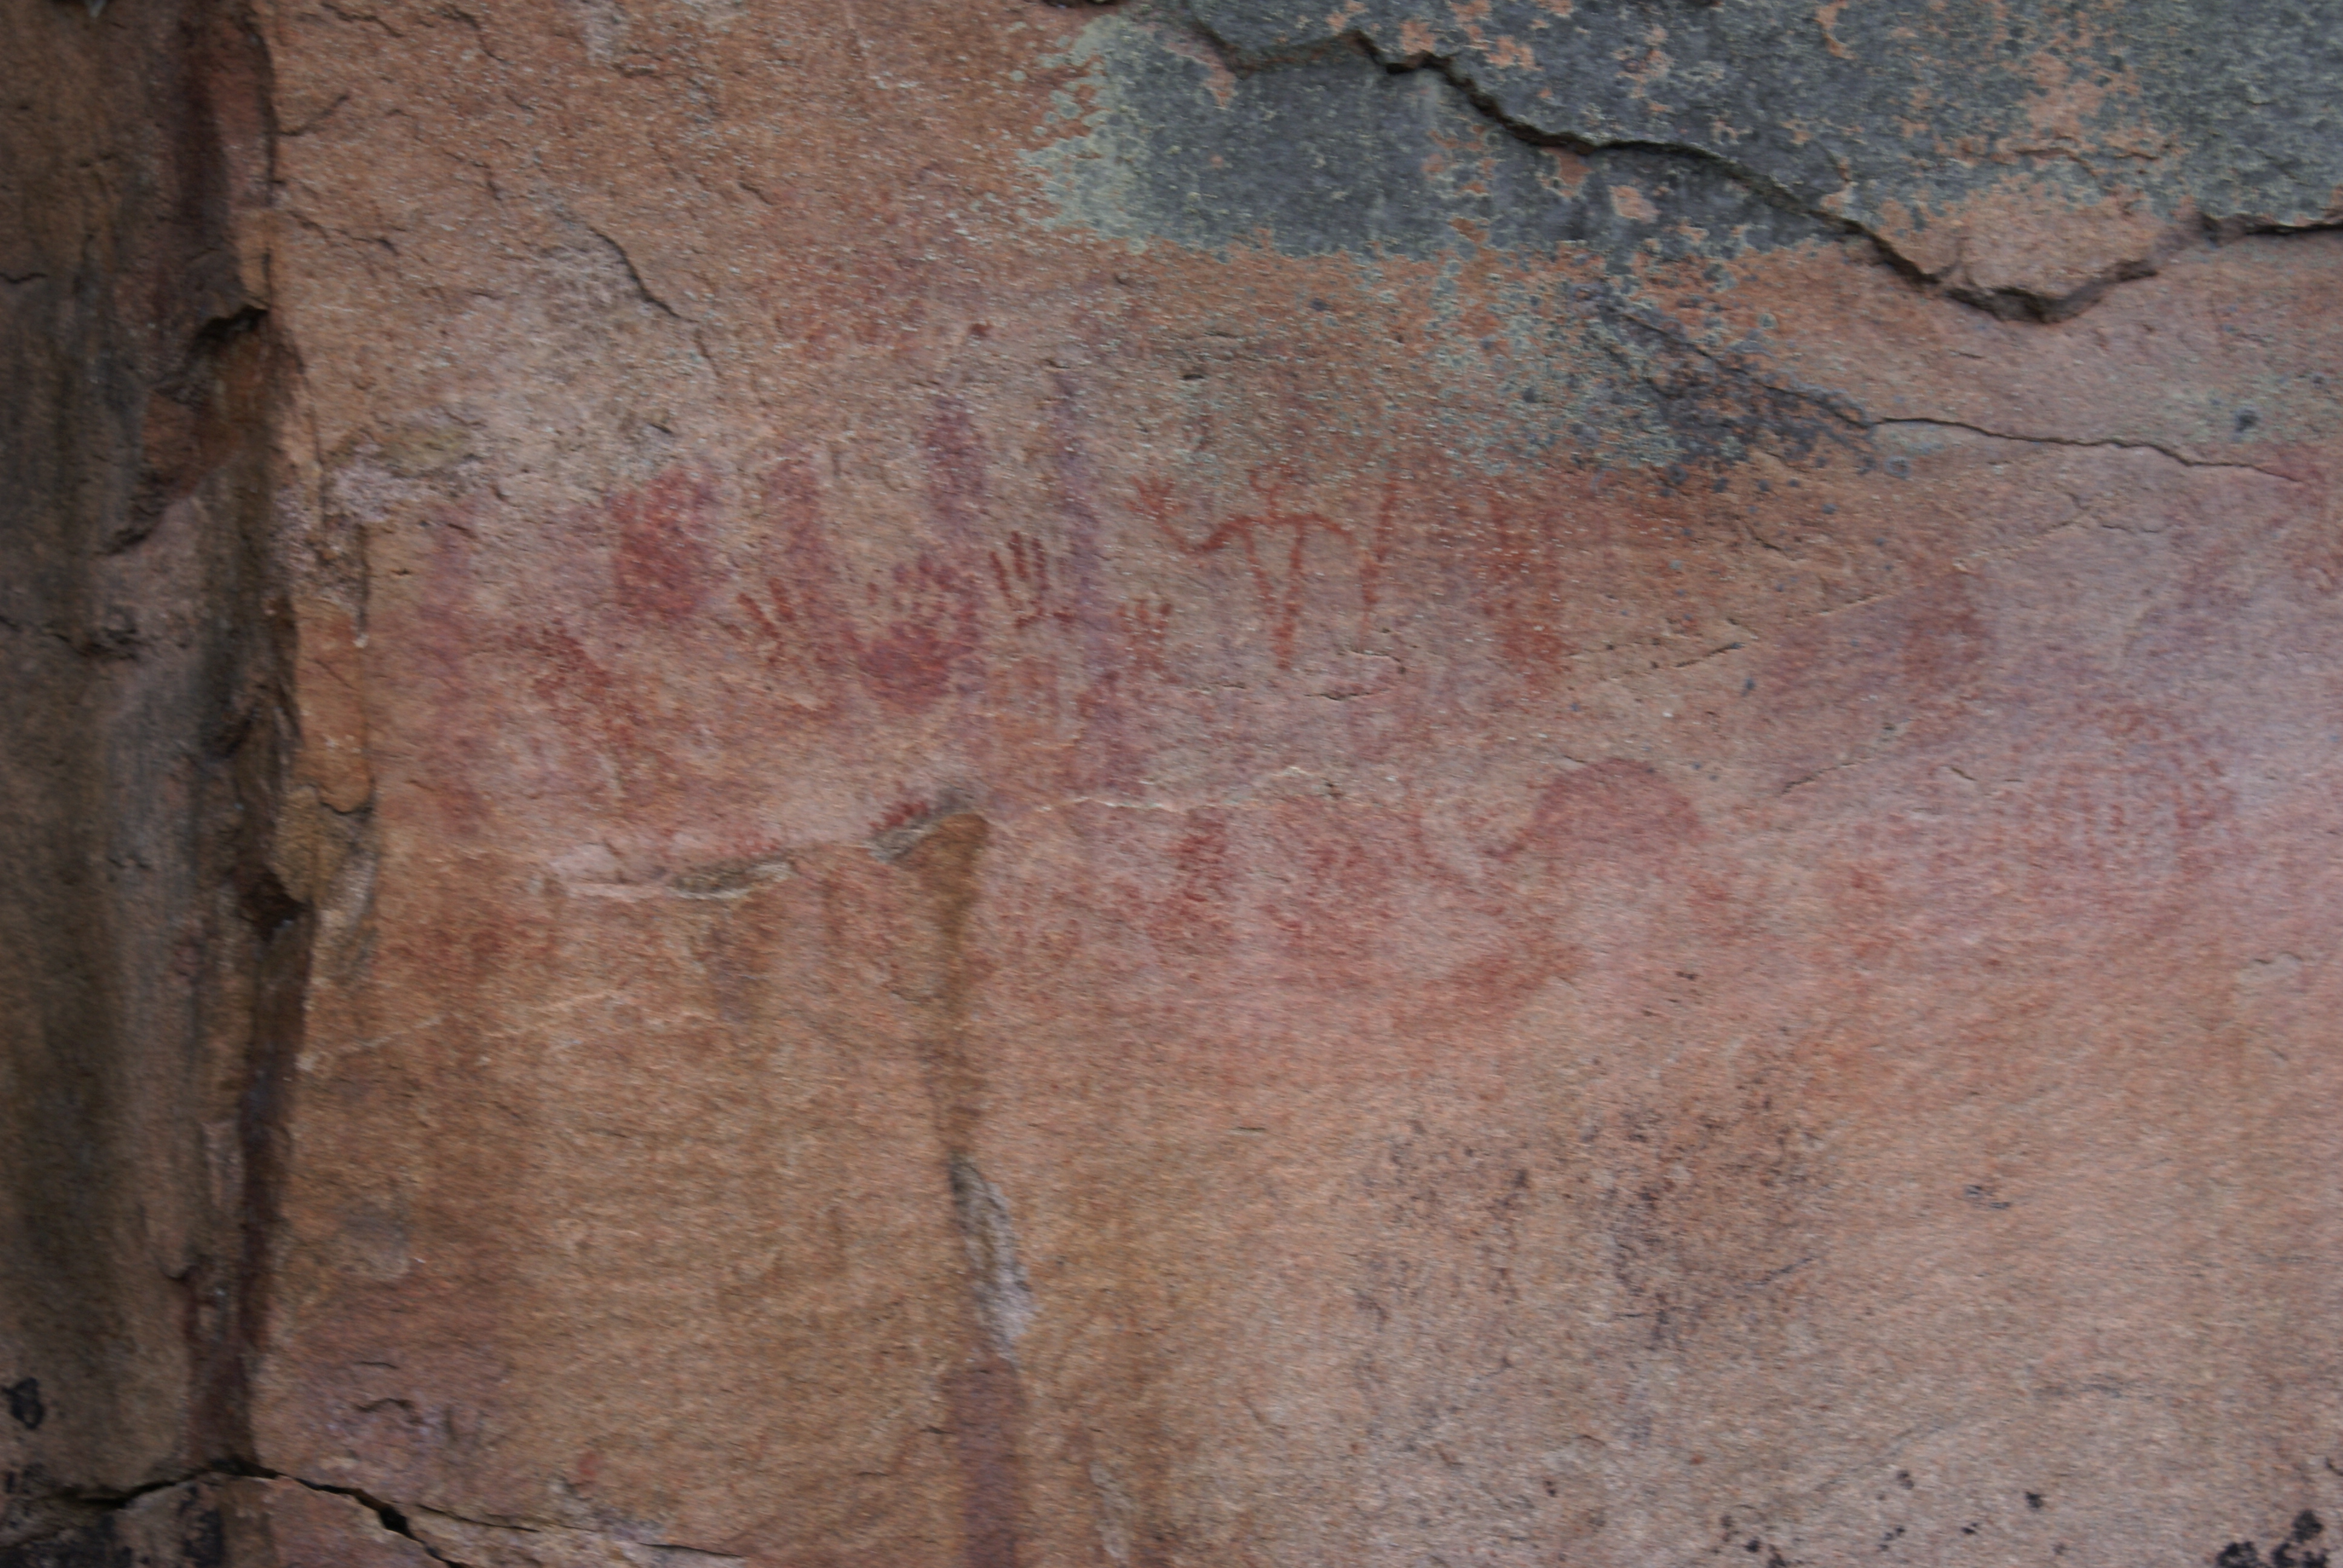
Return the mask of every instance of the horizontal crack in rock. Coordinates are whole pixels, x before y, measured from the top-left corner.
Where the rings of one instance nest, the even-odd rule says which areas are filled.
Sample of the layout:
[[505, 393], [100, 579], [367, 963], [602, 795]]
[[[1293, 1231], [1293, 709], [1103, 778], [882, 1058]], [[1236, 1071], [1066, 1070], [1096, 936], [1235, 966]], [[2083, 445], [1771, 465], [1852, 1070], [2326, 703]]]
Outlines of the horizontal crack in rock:
[[2149, 451], [2186, 467], [2249, 472], [2292, 485], [2301, 482], [2288, 475], [2253, 464], [2214, 461], [2191, 457], [2179, 451], [2157, 442], [2105, 438], [2083, 438], [2047, 435], [2034, 435], [1998, 430], [1955, 420], [1926, 417], [1894, 417], [1863, 421], [1865, 428], [1873, 430], [1901, 427], [1954, 429], [1990, 438], [2030, 445], [2056, 446], [2075, 448]]
[[[726, 1563], [741, 1561], [737, 1555], [668, 1542], [640, 1541], [603, 1532], [552, 1523], [498, 1522], [473, 1519], [437, 1509], [394, 1503], [360, 1488], [320, 1482], [256, 1464], [239, 1462], [177, 1475], [119, 1492], [72, 1493], [71, 1500], [90, 1511], [60, 1532], [15, 1544], [10, 1551], [19, 1552], [97, 1526], [112, 1514], [154, 1494], [178, 1487], [243, 1481], [282, 1481], [317, 1493], [348, 1498], [368, 1511], [387, 1532], [408, 1540], [434, 1560], [454, 1568], [476, 1568], [475, 1564], [443, 1549], [446, 1536], [468, 1532], [500, 1532], [539, 1536], [588, 1539], [615, 1545], [622, 1554], [656, 1553]], [[418, 1518], [444, 1522], [450, 1529], [431, 1530], [428, 1535], [416, 1527]]]

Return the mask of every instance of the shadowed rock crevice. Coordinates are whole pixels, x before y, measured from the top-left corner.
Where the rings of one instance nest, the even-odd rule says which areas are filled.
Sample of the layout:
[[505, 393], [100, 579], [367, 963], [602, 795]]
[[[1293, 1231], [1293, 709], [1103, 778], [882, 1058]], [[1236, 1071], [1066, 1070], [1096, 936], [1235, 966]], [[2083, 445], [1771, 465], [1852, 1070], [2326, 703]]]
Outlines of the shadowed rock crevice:
[[9, 1175], [0, 1210], [0, 1372], [12, 1384], [0, 1542], [27, 1541], [85, 1523], [99, 1499], [142, 1496], [141, 1481], [250, 1456], [248, 1381], [257, 1346], [282, 1112], [307, 978], [308, 903], [277, 874], [291, 760], [299, 747], [290, 590], [277, 540], [282, 476], [272, 443], [293, 366], [253, 232], [274, 159], [272, 62], [240, 9], [169, 5], [136, 13], [21, 6], [0, 29], [0, 55], [30, 63], [0, 146], [11, 212], [0, 271], [42, 274], [0, 301], [0, 403], [14, 437], [0, 475], [0, 632], [13, 684], [0, 779], [14, 886], [0, 918]]

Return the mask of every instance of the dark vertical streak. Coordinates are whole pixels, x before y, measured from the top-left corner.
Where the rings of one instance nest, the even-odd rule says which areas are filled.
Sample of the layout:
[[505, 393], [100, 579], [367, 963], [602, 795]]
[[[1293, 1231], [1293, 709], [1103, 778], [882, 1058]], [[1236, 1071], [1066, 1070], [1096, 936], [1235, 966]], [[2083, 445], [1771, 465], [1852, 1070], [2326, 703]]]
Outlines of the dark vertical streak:
[[923, 1050], [939, 1131], [948, 1159], [967, 1158], [980, 1118], [980, 1078], [969, 1054], [966, 1038], [969, 975], [966, 949], [969, 922], [978, 894], [978, 866], [990, 832], [984, 817], [963, 811], [936, 820], [897, 861], [916, 880], [923, 897], [923, 913], [933, 944], [930, 972], [924, 979]]
[[982, 1274], [996, 1242], [983, 1233], [968, 1187], [981, 1180], [972, 1162], [984, 1086], [967, 1039], [970, 975], [967, 948], [970, 922], [979, 893], [979, 866], [990, 835], [989, 823], [975, 812], [958, 812], [935, 821], [896, 862], [918, 883], [930, 950], [929, 972], [923, 978], [923, 1050], [932, 1109], [952, 1191], [955, 1221], [970, 1276], [963, 1303], [970, 1352], [964, 1362], [943, 1381], [960, 1483], [963, 1568], [1014, 1568], [1020, 1563], [1022, 1482], [1019, 1446], [1025, 1405], [1019, 1372], [981, 1303], [990, 1283]]
[[265, 1346], [273, 1271], [273, 1240], [280, 1221], [289, 1152], [287, 1122], [293, 1072], [304, 1030], [315, 926], [314, 911], [285, 899], [269, 921], [261, 943], [246, 1078], [237, 1105], [237, 1133], [243, 1170], [236, 1260], [224, 1330], [206, 1372], [207, 1385], [197, 1410], [215, 1425], [210, 1446], [236, 1460], [257, 1462], [251, 1407], [252, 1377]]
[[945, 1391], [961, 1479], [962, 1563], [966, 1568], [1015, 1568], [1020, 1560], [1019, 1522], [1021, 1510], [1021, 1477], [1017, 1443], [1025, 1403], [1017, 1369], [989, 1344], [945, 1380]]

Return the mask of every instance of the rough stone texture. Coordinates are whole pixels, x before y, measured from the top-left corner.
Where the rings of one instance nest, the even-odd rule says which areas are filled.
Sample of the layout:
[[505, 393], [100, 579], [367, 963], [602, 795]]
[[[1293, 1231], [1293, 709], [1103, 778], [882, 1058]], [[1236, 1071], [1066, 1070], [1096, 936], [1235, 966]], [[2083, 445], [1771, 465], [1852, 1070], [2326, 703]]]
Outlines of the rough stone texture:
[[2338, 1144], [2343, 375], [2337, 6], [1495, 0], [1175, 5], [267, 2], [250, 13], [9, 0], [10, 88], [8, 608], [7, 900], [6, 1564], [454, 1563], [475, 1568], [1328, 1564], [2321, 1563], [2343, 1494], [2343, 1211]]
[[278, 716], [282, 642], [268, 607], [267, 481], [277, 347], [263, 328], [266, 282], [265, 54], [231, 15], [160, 0], [105, 12], [14, 0], [0, 10], [0, 621], [7, 693], [0, 720], [0, 1547], [80, 1523], [96, 1502], [175, 1477], [240, 1444], [241, 1380], [234, 1347], [248, 1339], [263, 1229], [246, 1209], [247, 1157], [266, 1164], [254, 1087], [266, 1088], [264, 1030], [284, 1028], [307, 951], [299, 912], [268, 872], [270, 805], [289, 738]]
[[16, 1546], [9, 1559], [30, 1568], [427, 1568], [436, 1559], [411, 1533], [405, 1519], [357, 1499], [282, 1478], [207, 1476], [146, 1491], [77, 1527]]

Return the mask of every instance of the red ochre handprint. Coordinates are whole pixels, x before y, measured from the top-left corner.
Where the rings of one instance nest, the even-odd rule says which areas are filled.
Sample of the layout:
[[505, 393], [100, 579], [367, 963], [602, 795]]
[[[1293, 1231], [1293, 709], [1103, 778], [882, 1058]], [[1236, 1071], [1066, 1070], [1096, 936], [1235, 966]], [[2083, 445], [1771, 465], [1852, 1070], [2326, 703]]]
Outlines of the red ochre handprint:
[[1013, 628], [1023, 629], [1047, 619], [1067, 624], [1075, 618], [1071, 611], [1055, 606], [1048, 552], [1040, 541], [1014, 530], [1008, 537], [1006, 551], [997, 548], [987, 551], [990, 568]]
[[860, 640], [857, 652], [857, 665], [870, 689], [889, 705], [911, 711], [925, 710], [948, 691], [954, 669], [974, 654], [979, 643], [974, 593], [953, 570], [925, 551], [913, 561], [894, 566], [886, 583], [867, 582], [864, 592], [873, 616], [886, 618], [878, 634]]
[[832, 692], [841, 681], [858, 676], [863, 689], [890, 707], [915, 713], [928, 709], [949, 691], [954, 672], [974, 655], [979, 644], [977, 586], [941, 552], [928, 551], [861, 580], [859, 612], [854, 608], [856, 578], [831, 552], [820, 511], [818, 487], [809, 462], [795, 457], [777, 463], [765, 478], [762, 494], [785, 571], [769, 576], [763, 598], [743, 592], [734, 600], [742, 618], [733, 628], [777, 671], [799, 659]]
[[659, 473], [647, 487], [613, 495], [604, 508], [618, 532], [612, 570], [620, 608], [638, 622], [671, 625], [686, 624], [699, 608], [709, 590], [713, 560], [712, 538], [719, 526], [721, 501], [715, 482], [703, 473], [673, 467]]
[[[1318, 511], [1288, 508], [1281, 498], [1292, 483], [1285, 477], [1255, 470], [1248, 476], [1248, 486], [1262, 500], [1261, 509], [1227, 518], [1200, 540], [1190, 540], [1175, 522], [1171, 483], [1155, 477], [1136, 481], [1137, 506], [1173, 547], [1192, 558], [1209, 556], [1234, 540], [1241, 548], [1269, 630], [1272, 654], [1279, 669], [1291, 669], [1302, 612], [1306, 550], [1312, 529], [1339, 539], [1350, 548], [1358, 568], [1363, 629], [1375, 609], [1382, 569], [1388, 557], [1396, 484], [1386, 482], [1372, 539], [1363, 548], [1356, 531]], [[1283, 552], [1282, 581], [1274, 553], [1264, 550], [1260, 537], [1264, 530], [1291, 529], [1291, 542]]]

